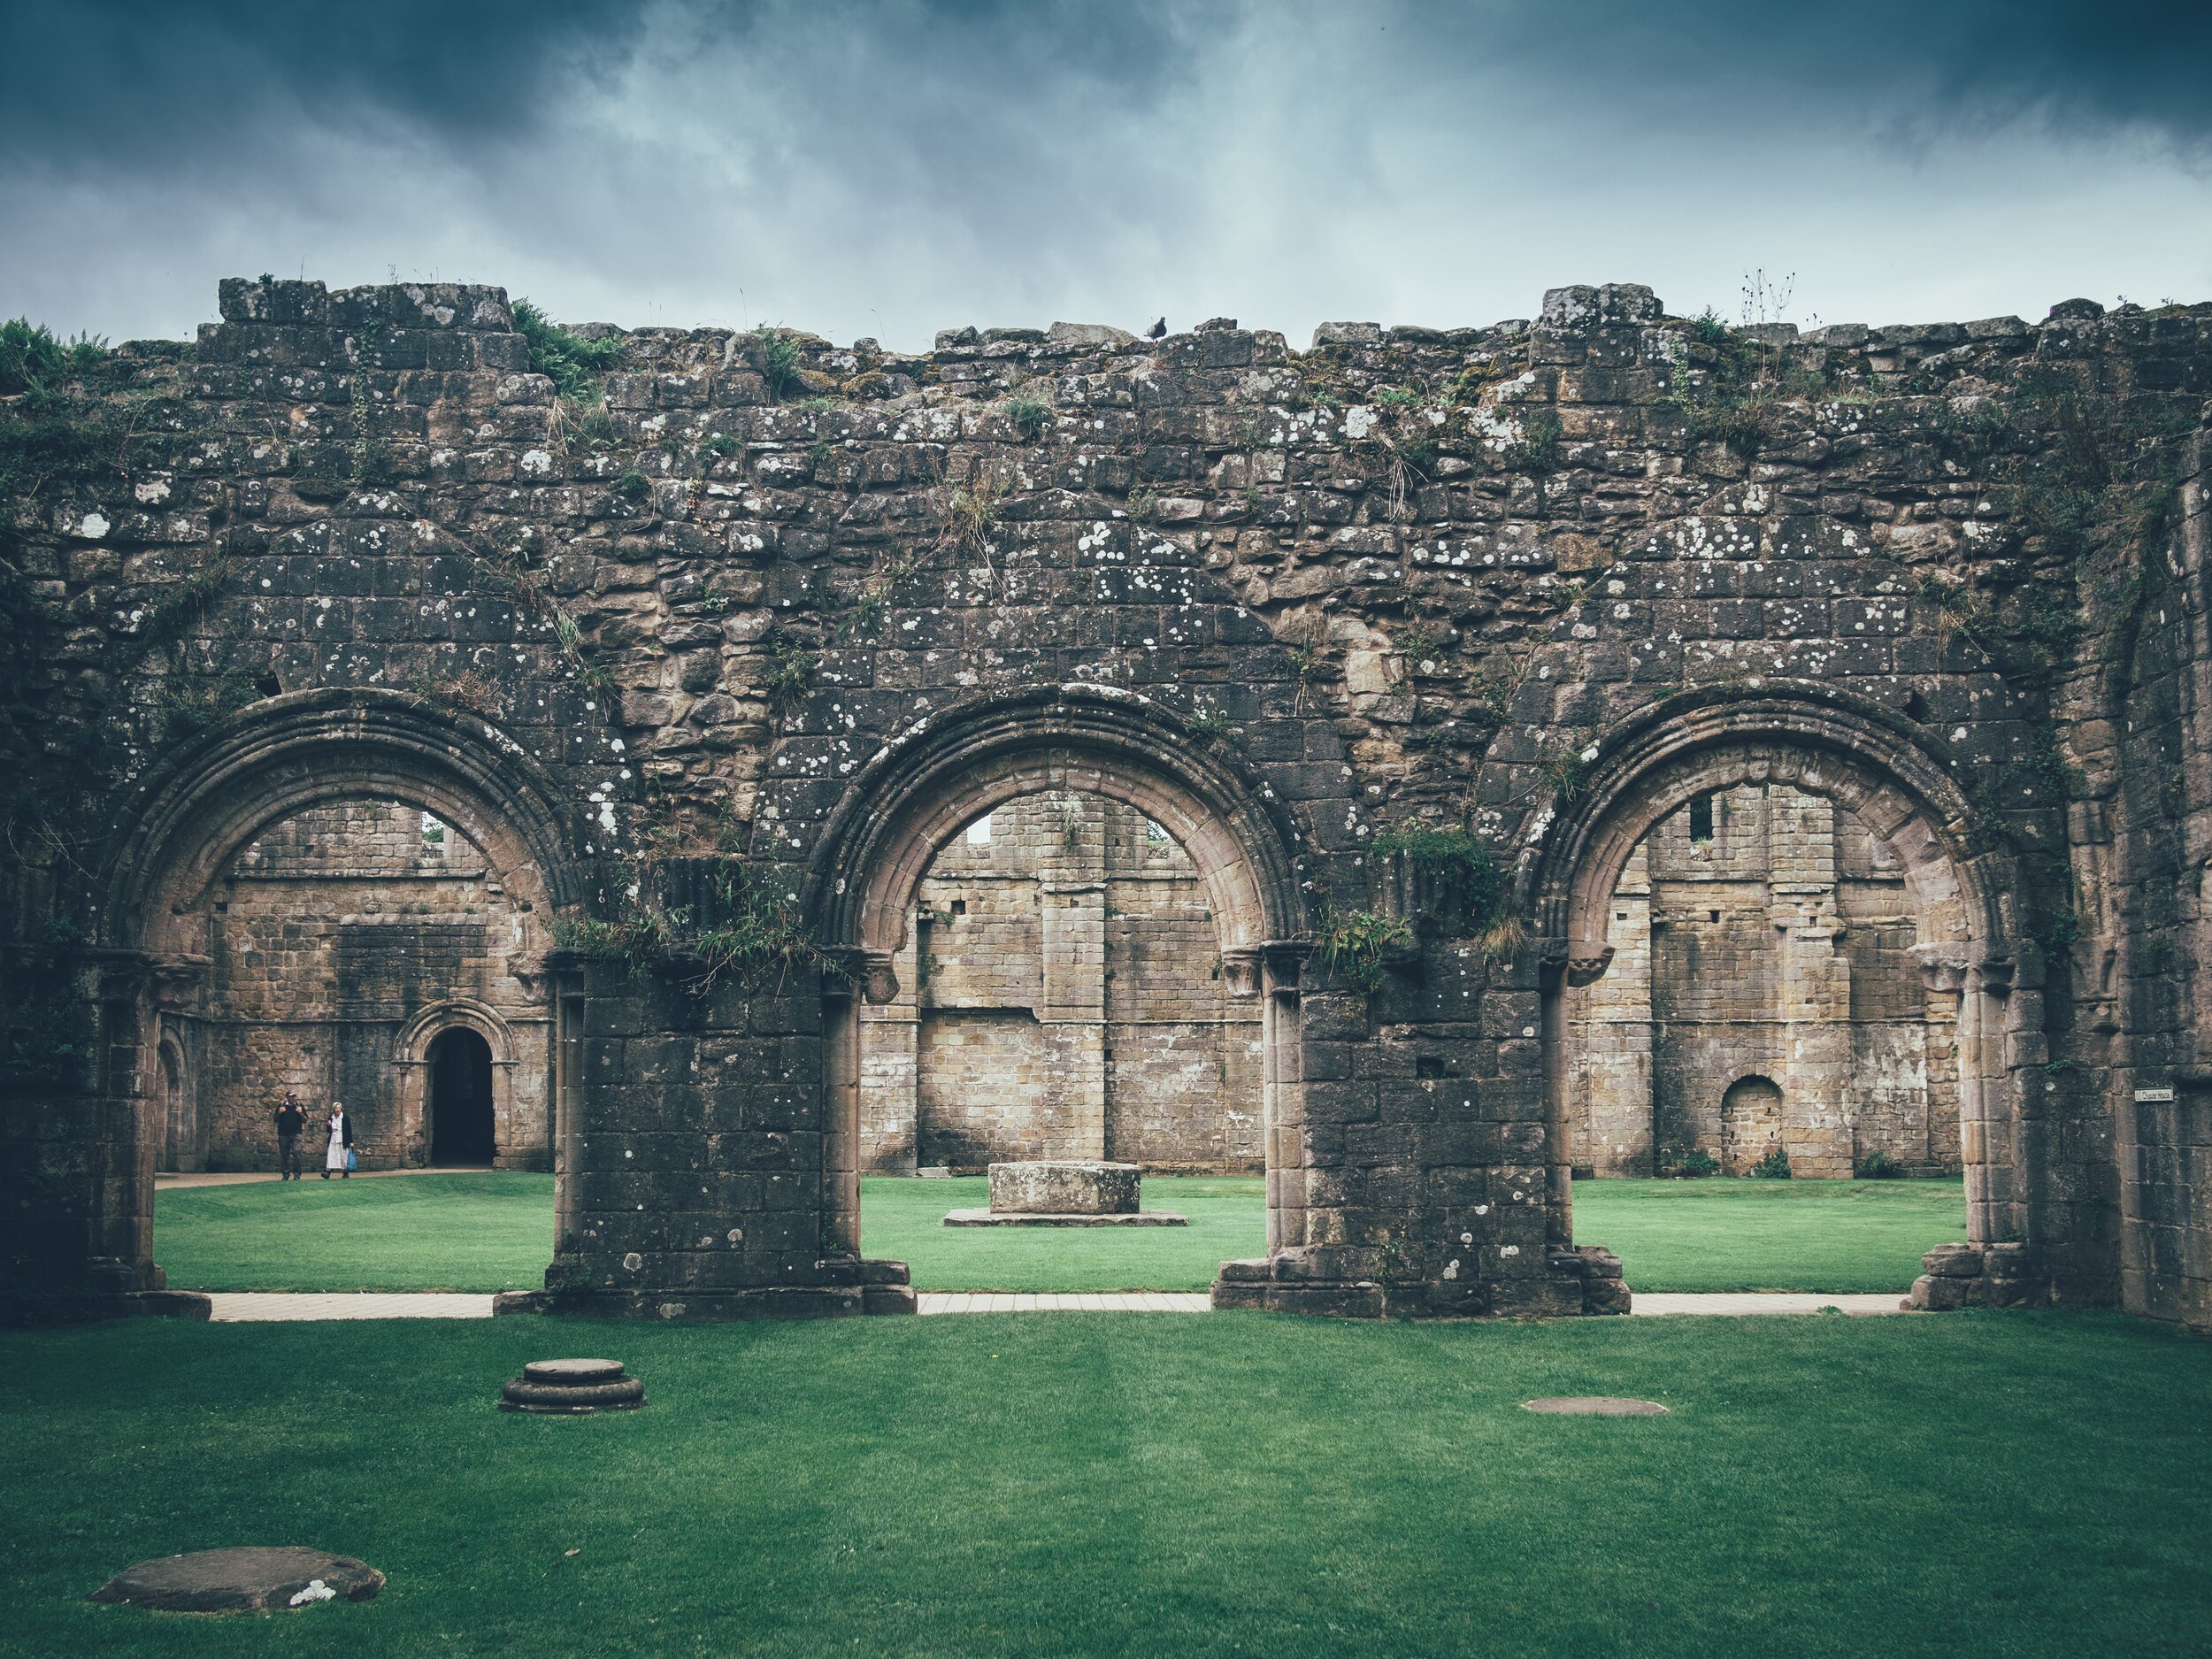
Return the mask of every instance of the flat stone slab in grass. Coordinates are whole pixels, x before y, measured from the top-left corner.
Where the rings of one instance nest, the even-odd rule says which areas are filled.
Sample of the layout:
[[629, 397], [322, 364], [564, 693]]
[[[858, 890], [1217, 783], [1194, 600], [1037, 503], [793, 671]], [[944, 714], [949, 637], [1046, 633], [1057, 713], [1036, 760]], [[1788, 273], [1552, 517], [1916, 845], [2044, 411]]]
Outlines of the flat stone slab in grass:
[[1543, 1414], [1617, 1417], [1667, 1414], [1670, 1409], [1657, 1402], [1632, 1399], [1610, 1397], [1548, 1397], [1525, 1402], [1523, 1409]]
[[384, 1574], [356, 1559], [303, 1547], [248, 1547], [196, 1552], [142, 1562], [117, 1575], [88, 1597], [96, 1602], [126, 1604], [166, 1611], [205, 1613], [285, 1610], [335, 1600], [364, 1601], [373, 1599], [386, 1584]]
[[1087, 1160], [1043, 1160], [988, 1164], [988, 1208], [993, 1213], [1063, 1216], [1135, 1214], [1139, 1210], [1140, 1165]]
[[1187, 1217], [1177, 1212], [1157, 1211], [1105, 1213], [1012, 1213], [984, 1209], [953, 1210], [945, 1216], [942, 1225], [960, 1227], [980, 1226], [1054, 1226], [1058, 1227], [1141, 1226], [1187, 1226]]

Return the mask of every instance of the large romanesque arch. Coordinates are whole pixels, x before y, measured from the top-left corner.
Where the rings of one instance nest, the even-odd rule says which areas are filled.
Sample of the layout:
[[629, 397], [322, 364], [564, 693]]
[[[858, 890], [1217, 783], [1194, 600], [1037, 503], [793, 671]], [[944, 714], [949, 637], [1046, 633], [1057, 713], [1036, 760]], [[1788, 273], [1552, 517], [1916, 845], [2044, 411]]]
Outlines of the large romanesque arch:
[[[95, 919], [100, 957], [100, 1056], [95, 1078], [96, 1155], [109, 1169], [87, 1221], [96, 1284], [125, 1293], [162, 1288], [152, 1246], [153, 1175], [164, 1131], [158, 1049], [164, 1030], [207, 972], [205, 895], [239, 849], [266, 827], [312, 809], [340, 802], [396, 802], [434, 814], [482, 853], [521, 926], [512, 951], [530, 983], [542, 984], [553, 911], [578, 899], [576, 861], [556, 792], [521, 747], [481, 719], [402, 693], [330, 688], [276, 697], [257, 704], [176, 752], [144, 780], [102, 864]], [[411, 1071], [403, 1065], [393, 1087], [401, 1108], [407, 1106]]]
[[1827, 798], [1857, 816], [1898, 852], [1919, 930], [1913, 956], [1931, 993], [1958, 997], [1962, 1148], [1972, 1243], [2033, 1245], [2030, 1146], [2023, 1126], [2044, 1058], [2040, 972], [2021, 974], [2016, 866], [2008, 851], [1974, 843], [1970, 803], [1951, 761], [1909, 719], [1817, 687], [1772, 685], [1707, 692], [1662, 704], [1599, 746], [1571, 799], [1563, 803], [1521, 866], [1519, 895], [1548, 949], [1543, 1023], [1555, 1235], [1563, 1243], [1571, 1233], [1570, 1171], [1572, 1164], [1562, 992], [1603, 976], [1611, 962], [1605, 915], [1629, 856], [1657, 824], [1694, 796], [1747, 783], [1775, 783]]
[[[1068, 685], [973, 701], [919, 725], [873, 758], [848, 791], [817, 845], [807, 881], [808, 910], [826, 948], [842, 960], [861, 995], [879, 1005], [897, 994], [893, 959], [905, 941], [916, 891], [938, 850], [965, 825], [1018, 797], [1057, 789], [1094, 795], [1133, 807], [1157, 823], [1187, 851], [1210, 899], [1230, 994], [1263, 1000], [1263, 1111], [1268, 1164], [1268, 1239], [1271, 1251], [1305, 1242], [1310, 1210], [1302, 1156], [1297, 972], [1306, 918], [1297, 877], [1295, 829], [1266, 788], [1157, 703], [1110, 687]], [[825, 1246], [859, 1250], [859, 1022], [850, 986], [833, 980], [825, 1002]]]

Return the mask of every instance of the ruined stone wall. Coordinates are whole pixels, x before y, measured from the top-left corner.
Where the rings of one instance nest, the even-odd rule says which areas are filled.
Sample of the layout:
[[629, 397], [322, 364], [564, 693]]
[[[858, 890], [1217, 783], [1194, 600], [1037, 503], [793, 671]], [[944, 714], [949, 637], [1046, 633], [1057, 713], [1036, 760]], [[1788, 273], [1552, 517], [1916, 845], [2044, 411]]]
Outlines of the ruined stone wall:
[[[1875, 1151], [1918, 1173], [1959, 1169], [1955, 1004], [1939, 1002], [1934, 1013], [1910, 953], [1917, 931], [1898, 859], [1879, 836], [1829, 802], [1782, 786], [1744, 785], [1679, 809], [1647, 836], [1616, 888], [1607, 923], [1617, 958], [1602, 979], [1571, 995], [1577, 1165], [1595, 1176], [1661, 1173], [1690, 1153], [1704, 1153], [1737, 1175], [1778, 1146], [1798, 1176], [1841, 1178]], [[1755, 1079], [1772, 1084], [1780, 1105], [1752, 1128], [1726, 1110], [1733, 1090]]]
[[[291, 1087], [316, 1111], [342, 1101], [354, 1121], [358, 1153], [366, 1168], [407, 1167], [429, 1162], [430, 1122], [425, 1056], [438, 1030], [435, 1009], [464, 998], [502, 1020], [507, 1086], [495, 1093], [495, 1139], [502, 1164], [542, 1169], [550, 1160], [544, 1079], [542, 1002], [512, 976], [517, 920], [480, 852], [420, 809], [391, 803], [350, 803], [304, 811], [270, 827], [239, 852], [196, 910], [211, 966], [173, 1012], [192, 1076], [198, 1124], [178, 1164], [215, 1169], [266, 1169], [275, 1163], [274, 1104]], [[426, 1012], [434, 1022], [404, 1041]]]
[[1261, 1163], [1257, 1018], [1225, 995], [1214, 921], [1188, 856], [1140, 812], [1094, 795], [1056, 791], [1015, 800], [945, 845], [921, 885], [902, 995], [863, 1017], [862, 1164], [868, 1169], [904, 1173], [918, 1166], [976, 1170], [995, 1160], [1110, 1157], [1161, 1170], [1252, 1171]]
[[[894, 1301], [824, 1228], [846, 1079], [823, 1036], [851, 978], [817, 975], [800, 944], [860, 871], [825, 869], [919, 755], [944, 759], [1010, 710], [1063, 747], [1038, 766], [1141, 765], [1210, 802], [1217, 833], [1259, 869], [1271, 926], [1227, 965], [1270, 1006], [1271, 1261], [1225, 1278], [1225, 1301], [1340, 1311], [1502, 1312], [1606, 1305], [1601, 1261], [1569, 1251], [1551, 987], [1605, 971], [1601, 941], [1563, 932], [1558, 847], [1609, 844], [1590, 814], [1708, 763], [1717, 789], [1785, 775], [1814, 796], [1847, 787], [1929, 879], [1953, 872], [1948, 931], [1911, 949], [1930, 1000], [1955, 995], [1970, 1212], [2007, 1286], [2201, 1318], [2205, 1187], [2187, 1152], [2205, 1021], [2193, 848], [2210, 843], [2200, 488], [2177, 491], [2176, 459], [2212, 395], [2212, 308], [2059, 306], [2042, 322], [1720, 328], [1631, 287], [1556, 289], [1536, 318], [1468, 329], [1328, 324], [1306, 350], [1221, 319], [1153, 343], [1098, 326], [949, 331], [927, 354], [718, 330], [636, 330], [604, 371], [521, 333], [497, 288], [230, 282], [197, 342], [130, 344], [35, 411], [7, 403], [0, 757], [16, 780], [1, 879], [11, 934], [0, 1180], [6, 1283], [130, 1290], [157, 1283], [149, 1232], [161, 1024], [205, 965], [170, 926], [173, 884], [250, 839], [218, 796], [284, 802], [323, 772], [421, 787], [537, 867], [523, 991], [557, 1022], [564, 1234], [554, 1278], [576, 1303], [669, 1316]], [[1379, 831], [1414, 822], [1471, 832], [1506, 874], [1483, 914], [1369, 853]], [[1889, 902], [1850, 885], [1774, 942], [1793, 972], [1855, 970], [1846, 910]], [[683, 859], [742, 870], [745, 903], [695, 880], [677, 921], [653, 907]], [[833, 960], [876, 988], [914, 963]]]

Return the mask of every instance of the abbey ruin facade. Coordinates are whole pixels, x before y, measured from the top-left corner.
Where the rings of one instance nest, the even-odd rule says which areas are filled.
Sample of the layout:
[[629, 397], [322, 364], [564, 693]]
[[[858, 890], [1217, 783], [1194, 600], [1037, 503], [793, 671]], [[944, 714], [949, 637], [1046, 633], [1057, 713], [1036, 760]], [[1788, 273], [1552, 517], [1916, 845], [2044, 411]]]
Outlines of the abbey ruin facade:
[[858, 1175], [1065, 1154], [1267, 1176], [1267, 1256], [1223, 1265], [1217, 1305], [1372, 1316], [1601, 1312], [1626, 1303], [1617, 1261], [1574, 1225], [1576, 1180], [1786, 1155], [1797, 1175], [1964, 1171], [1968, 1238], [1932, 1258], [1922, 1302], [2104, 1305], [2212, 1326], [2212, 939], [2200, 888], [2212, 852], [2212, 690], [2204, 484], [2212, 307], [2057, 305], [2046, 319], [1801, 330], [1672, 316], [1643, 288], [1557, 288], [1535, 319], [1467, 330], [1327, 324], [1305, 350], [1224, 319], [1149, 343], [1101, 326], [947, 331], [926, 355], [776, 331], [555, 329], [489, 287], [322, 285], [230, 280], [196, 342], [136, 342], [6, 394], [0, 413], [0, 760], [7, 768], [0, 1291], [13, 1318], [164, 1309], [152, 1173], [265, 1161], [275, 1094], [346, 1102], [373, 1165], [484, 1163], [557, 1173], [542, 1307], [667, 1320], [906, 1310], [904, 1268], [868, 1256]]

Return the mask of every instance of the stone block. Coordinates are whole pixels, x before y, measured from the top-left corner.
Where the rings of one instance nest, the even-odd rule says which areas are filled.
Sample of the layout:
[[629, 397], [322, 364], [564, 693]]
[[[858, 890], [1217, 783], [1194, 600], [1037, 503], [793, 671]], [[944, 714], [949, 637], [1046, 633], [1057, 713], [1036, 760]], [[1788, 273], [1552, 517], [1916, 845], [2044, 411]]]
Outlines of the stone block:
[[1924, 1275], [1914, 1281], [1909, 1299], [1914, 1310], [1937, 1312], [1955, 1310], [1977, 1303], [1979, 1281], [1975, 1279]]
[[995, 1163], [988, 1166], [989, 1210], [1000, 1214], [1110, 1215], [1138, 1213], [1140, 1207], [1140, 1167], [1135, 1164], [1083, 1160], [1051, 1160], [1021, 1163]]

